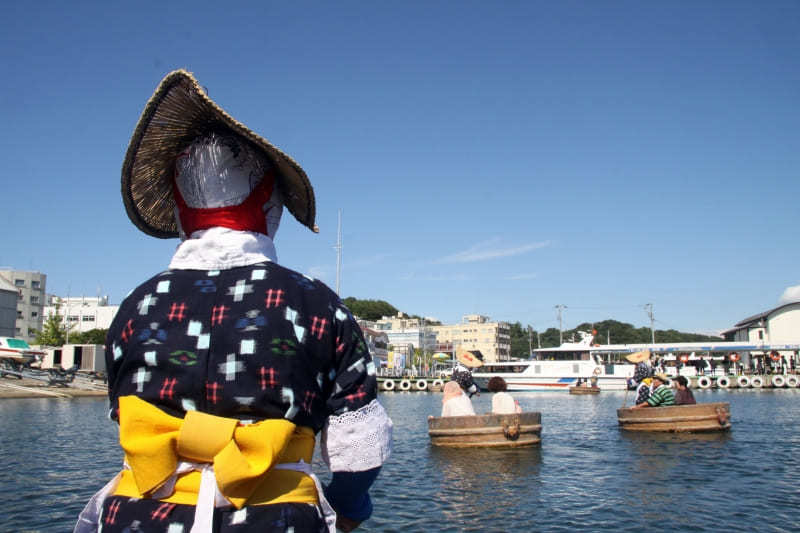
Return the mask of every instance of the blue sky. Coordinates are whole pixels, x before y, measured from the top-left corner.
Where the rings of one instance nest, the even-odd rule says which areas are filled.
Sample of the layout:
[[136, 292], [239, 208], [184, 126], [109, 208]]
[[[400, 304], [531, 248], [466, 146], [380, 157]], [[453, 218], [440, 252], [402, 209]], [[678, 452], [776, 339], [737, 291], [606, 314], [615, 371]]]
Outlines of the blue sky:
[[130, 136], [147, 99], [165, 74], [176, 67], [191, 70], [221, 107], [297, 159], [315, 186], [320, 234], [314, 235], [285, 214], [276, 242], [280, 263], [335, 285], [337, 214], [343, 215], [342, 295], [385, 300], [402, 310], [451, 323], [472, 312], [532, 325], [539, 330], [557, 326], [555, 304], [565, 305], [564, 327], [611, 318], [649, 326], [644, 304], [652, 303], [658, 328], [708, 332], [721, 330], [750, 315], [775, 307], [786, 290], [800, 294], [800, 250], [797, 227], [800, 192], [800, 5], [796, 2], [275, 2], [141, 2], [125, 4], [103, 2], [9, 4], [0, 25], [3, 73], [0, 89], [3, 210], [0, 265], [47, 273], [47, 292], [66, 296], [106, 294], [116, 304], [138, 283], [166, 267], [178, 240], [157, 240], [140, 233], [127, 219], [120, 196], [120, 169]]

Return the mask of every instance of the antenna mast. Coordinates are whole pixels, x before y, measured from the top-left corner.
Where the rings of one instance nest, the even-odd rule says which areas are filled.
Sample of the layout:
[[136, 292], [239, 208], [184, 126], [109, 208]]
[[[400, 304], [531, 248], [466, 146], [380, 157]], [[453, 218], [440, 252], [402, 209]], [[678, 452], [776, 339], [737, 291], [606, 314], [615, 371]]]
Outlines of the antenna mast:
[[340, 295], [341, 271], [342, 240], [342, 214], [341, 209], [338, 212], [338, 230], [337, 243], [334, 247], [337, 252], [336, 286], [336, 291], [337, 295]]
[[559, 304], [554, 307], [557, 309], [557, 313], [559, 324], [559, 344], [563, 344], [562, 320], [562, 310], [567, 308], [567, 305]]

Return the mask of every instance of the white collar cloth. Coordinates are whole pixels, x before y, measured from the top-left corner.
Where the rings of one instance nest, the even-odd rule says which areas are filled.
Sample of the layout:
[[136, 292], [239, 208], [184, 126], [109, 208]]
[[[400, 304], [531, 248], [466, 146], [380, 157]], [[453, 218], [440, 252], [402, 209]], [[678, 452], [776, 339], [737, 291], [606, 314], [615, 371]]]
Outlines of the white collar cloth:
[[171, 260], [168, 268], [179, 270], [223, 270], [260, 263], [266, 261], [277, 263], [276, 251], [272, 239], [261, 233], [234, 230], [221, 227], [215, 227], [194, 232], [189, 239], [181, 242]]

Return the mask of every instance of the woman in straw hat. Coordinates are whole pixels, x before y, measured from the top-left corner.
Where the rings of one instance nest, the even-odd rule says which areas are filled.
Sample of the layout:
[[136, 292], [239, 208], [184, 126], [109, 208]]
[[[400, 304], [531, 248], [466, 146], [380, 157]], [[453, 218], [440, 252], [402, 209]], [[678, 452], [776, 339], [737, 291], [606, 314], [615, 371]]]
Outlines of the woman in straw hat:
[[[376, 397], [376, 373], [358, 324], [334, 292], [320, 282], [278, 265], [273, 242], [284, 206], [303, 224], [316, 232], [314, 192], [302, 168], [291, 158], [232, 118], [208, 98], [191, 73], [176, 70], [165, 77], [145, 108], [133, 136], [123, 165], [122, 192], [128, 216], [141, 231], [158, 238], [182, 238], [167, 270], [138, 286], [123, 302], [108, 332], [106, 357], [112, 418], [120, 424], [120, 442], [125, 454], [124, 469], [89, 502], [76, 525], [76, 531], [146, 531], [150, 532], [287, 531], [350, 531], [373, 512], [368, 490], [390, 453], [392, 424]], [[310, 468], [316, 435], [321, 432], [321, 456], [333, 473], [331, 483], [324, 489]]]
[[457, 354], [457, 362], [452, 374], [451, 379], [459, 383], [464, 392], [468, 394], [470, 399], [476, 393], [480, 395], [477, 385], [474, 382], [471, 369], [480, 367], [483, 363], [473, 352], [464, 350]]

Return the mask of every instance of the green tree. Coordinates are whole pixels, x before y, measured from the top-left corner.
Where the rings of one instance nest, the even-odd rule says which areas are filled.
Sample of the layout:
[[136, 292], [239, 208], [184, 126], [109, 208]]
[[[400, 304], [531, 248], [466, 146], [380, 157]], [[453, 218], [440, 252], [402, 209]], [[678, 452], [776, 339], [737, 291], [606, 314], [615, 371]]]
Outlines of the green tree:
[[396, 308], [387, 302], [380, 300], [362, 300], [351, 297], [346, 297], [343, 302], [353, 314], [362, 319], [369, 320], [378, 320], [384, 316], [394, 316], [399, 312]]
[[71, 332], [68, 339], [70, 344], [93, 344], [104, 345], [107, 333], [107, 329], [101, 329], [95, 328], [84, 332], [77, 332], [73, 333]]
[[63, 322], [63, 315], [60, 314], [60, 306], [57, 302], [55, 306], [55, 313], [47, 318], [44, 323], [41, 331], [36, 331], [35, 336], [35, 344], [45, 346], [60, 347], [66, 342], [67, 331], [73, 326], [67, 327]]
[[511, 357], [525, 359], [529, 358], [530, 350], [532, 346], [530, 339], [529, 326], [523, 327], [520, 322], [510, 323], [510, 345], [511, 343], [510, 353]]

